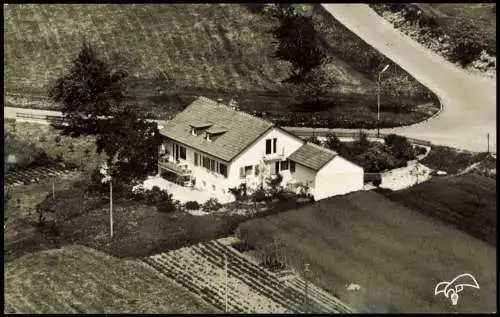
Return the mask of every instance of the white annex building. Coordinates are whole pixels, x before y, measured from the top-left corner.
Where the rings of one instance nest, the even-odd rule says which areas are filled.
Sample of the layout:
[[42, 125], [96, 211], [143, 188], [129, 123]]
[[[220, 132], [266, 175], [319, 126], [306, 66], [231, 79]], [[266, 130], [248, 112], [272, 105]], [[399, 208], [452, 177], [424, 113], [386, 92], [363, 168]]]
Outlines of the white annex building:
[[250, 189], [261, 183], [263, 179], [280, 173], [283, 177], [282, 185], [292, 189], [304, 184], [316, 200], [360, 190], [363, 188], [363, 168], [341, 157], [335, 152], [305, 141], [299, 137], [267, 121], [203, 97], [199, 97], [183, 111], [170, 121], [160, 131], [164, 139], [160, 152], [159, 164], [159, 173], [164, 177], [178, 180], [185, 186], [192, 186], [224, 202], [234, 199], [228, 190], [245, 182]]

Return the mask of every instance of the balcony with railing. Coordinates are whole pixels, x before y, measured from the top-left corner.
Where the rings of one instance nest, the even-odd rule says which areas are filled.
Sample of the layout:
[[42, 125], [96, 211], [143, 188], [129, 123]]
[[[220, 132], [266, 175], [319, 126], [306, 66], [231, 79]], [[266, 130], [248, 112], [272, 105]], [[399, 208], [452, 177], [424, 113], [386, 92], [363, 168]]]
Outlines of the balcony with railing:
[[284, 157], [284, 153], [273, 153], [269, 154], [265, 154], [263, 158], [264, 160], [265, 161], [269, 161], [284, 160], [285, 156]]
[[180, 176], [189, 176], [193, 173], [192, 172], [189, 168], [188, 164], [184, 162], [174, 162], [170, 161], [166, 158], [161, 158], [159, 161], [159, 167], [162, 169], [167, 170], [176, 174]]

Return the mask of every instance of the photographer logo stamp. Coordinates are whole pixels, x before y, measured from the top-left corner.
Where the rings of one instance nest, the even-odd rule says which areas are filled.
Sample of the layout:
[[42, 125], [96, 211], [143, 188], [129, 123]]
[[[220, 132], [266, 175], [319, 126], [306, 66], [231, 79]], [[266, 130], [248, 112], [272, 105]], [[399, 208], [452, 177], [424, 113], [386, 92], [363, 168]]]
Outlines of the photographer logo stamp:
[[459, 293], [463, 291], [467, 287], [473, 288], [480, 289], [479, 285], [476, 279], [472, 275], [468, 273], [464, 273], [456, 277], [449, 282], [446, 281], [438, 283], [435, 288], [435, 295], [442, 294], [447, 298], [448, 298], [452, 301], [452, 305], [457, 305], [459, 297]]

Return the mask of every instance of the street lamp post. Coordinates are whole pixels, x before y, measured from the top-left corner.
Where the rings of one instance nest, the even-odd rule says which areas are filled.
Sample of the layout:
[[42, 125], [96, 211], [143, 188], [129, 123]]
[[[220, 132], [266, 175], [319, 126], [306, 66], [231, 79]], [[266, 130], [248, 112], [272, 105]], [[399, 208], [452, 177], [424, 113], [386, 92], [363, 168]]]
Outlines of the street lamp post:
[[389, 66], [389, 64], [388, 64], [379, 72], [378, 76], [377, 87], [377, 130], [377, 138], [381, 137], [380, 136], [379, 130], [380, 130], [379, 126], [380, 116], [380, 102], [381, 84], [380, 85], [381, 78], [381, 74], [387, 70]]
[[487, 150], [488, 156], [490, 153], [489, 138], [489, 133], [487, 133]]
[[100, 172], [103, 177], [102, 179], [102, 183], [104, 183], [109, 182], [110, 190], [110, 245], [113, 237], [113, 211], [112, 213], [113, 208], [113, 204], [112, 199], [113, 201], [112, 194], [113, 194], [112, 187], [112, 177], [109, 172], [109, 169], [106, 163], [101, 167]]

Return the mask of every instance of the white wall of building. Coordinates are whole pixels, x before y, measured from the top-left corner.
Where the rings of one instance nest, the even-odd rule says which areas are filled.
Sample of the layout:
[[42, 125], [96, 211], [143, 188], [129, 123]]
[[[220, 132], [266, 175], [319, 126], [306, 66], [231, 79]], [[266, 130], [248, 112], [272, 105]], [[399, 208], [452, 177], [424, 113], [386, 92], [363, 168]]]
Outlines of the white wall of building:
[[364, 174], [363, 168], [337, 155], [334, 159], [329, 162], [316, 173], [314, 192], [314, 196], [315, 200], [318, 200], [330, 197], [336, 195], [341, 195], [356, 191], [363, 190]]
[[[230, 201], [234, 197], [228, 192], [229, 184], [228, 179], [222, 175], [205, 168], [200, 160], [200, 156], [198, 156], [198, 166], [195, 166], [194, 156], [195, 152], [204, 156], [206, 156], [218, 162], [226, 165], [228, 170], [228, 176], [230, 175], [231, 165], [214, 157], [198, 151], [192, 148], [179, 143], [176, 143], [186, 148], [186, 160], [179, 158], [180, 162], [188, 164], [189, 168], [192, 172], [192, 175], [195, 179], [195, 188], [202, 190], [222, 202]], [[170, 154], [171, 161], [174, 159], [173, 148], [173, 144], [176, 141], [166, 140], [164, 143], [165, 148]]]
[[[229, 177], [229, 181], [230, 187], [234, 187], [244, 182], [246, 180], [240, 178], [240, 169], [241, 167], [253, 165], [255, 171], [255, 165], [258, 165], [266, 154], [266, 140], [269, 139], [277, 138], [276, 155], [283, 154], [283, 160], [284, 160], [301, 146], [303, 145], [304, 141], [298, 137], [293, 136], [277, 128], [273, 128], [262, 136], [251, 146], [235, 158], [231, 166]], [[267, 165], [268, 171], [274, 171], [275, 161], [269, 161]], [[246, 181], [248, 183], [254, 183], [258, 181], [255, 177], [249, 177]]]
[[309, 187], [312, 193], [314, 192], [316, 172], [314, 170], [297, 163], [295, 165], [295, 172], [291, 173], [291, 177], [295, 182], [300, 183]]

